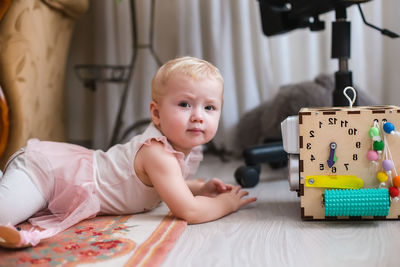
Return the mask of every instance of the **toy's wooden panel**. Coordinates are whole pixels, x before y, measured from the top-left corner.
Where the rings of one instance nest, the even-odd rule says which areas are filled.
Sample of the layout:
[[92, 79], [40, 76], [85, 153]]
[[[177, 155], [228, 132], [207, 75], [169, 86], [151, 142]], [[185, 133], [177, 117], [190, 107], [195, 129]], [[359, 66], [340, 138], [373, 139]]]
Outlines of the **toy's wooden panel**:
[[[400, 130], [400, 108], [395, 106], [381, 106], [375, 107], [333, 108], [306, 108], [301, 110], [299, 114], [300, 175], [302, 188], [301, 195], [302, 217], [309, 219], [325, 219], [325, 213], [322, 203], [324, 188], [307, 187], [305, 177], [316, 175], [354, 175], [362, 179], [364, 183], [363, 188], [378, 188], [380, 183], [376, 178], [377, 170], [381, 170], [381, 164], [382, 157], [377, 161], [378, 169], [367, 158], [368, 151], [372, 149], [372, 140], [369, 135], [369, 129], [374, 125], [374, 120], [378, 120], [380, 126], [383, 119], [394, 124], [396, 130]], [[386, 140], [390, 150], [392, 159], [395, 165], [395, 170], [400, 171], [400, 136], [394, 135], [386, 135]], [[387, 219], [398, 219], [400, 215], [400, 202], [392, 201]], [[330, 145], [334, 141], [337, 145], [335, 151], [336, 160], [332, 167], [328, 167], [328, 159], [332, 159], [332, 155]], [[390, 177], [385, 187], [392, 186]], [[338, 219], [347, 219], [345, 218], [338, 217]], [[396, 173], [392, 172], [394, 177]], [[371, 219], [366, 217], [362, 219]]]
[[[301, 206], [303, 210], [302, 213], [302, 217], [306, 219], [323, 219], [325, 218], [324, 209], [322, 205], [322, 201], [323, 201], [322, 195], [324, 190], [321, 188], [310, 188], [302, 187], [306, 190], [304, 191], [306, 191], [304, 196], [301, 196]], [[304, 187], [304, 180], [300, 181]]]

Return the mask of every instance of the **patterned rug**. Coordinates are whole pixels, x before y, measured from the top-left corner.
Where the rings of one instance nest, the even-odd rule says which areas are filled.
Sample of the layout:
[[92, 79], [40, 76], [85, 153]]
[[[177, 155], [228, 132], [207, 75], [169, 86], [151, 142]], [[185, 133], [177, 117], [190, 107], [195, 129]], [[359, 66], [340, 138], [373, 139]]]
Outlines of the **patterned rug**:
[[100, 216], [80, 223], [53, 237], [43, 241], [37, 246], [18, 250], [4, 249], [0, 248], [0, 266], [78, 266], [82, 264], [88, 265], [105, 266], [157, 266], [161, 264], [168, 253], [186, 227], [187, 223], [172, 216], [165, 207], [161, 207], [151, 212], [128, 216]]

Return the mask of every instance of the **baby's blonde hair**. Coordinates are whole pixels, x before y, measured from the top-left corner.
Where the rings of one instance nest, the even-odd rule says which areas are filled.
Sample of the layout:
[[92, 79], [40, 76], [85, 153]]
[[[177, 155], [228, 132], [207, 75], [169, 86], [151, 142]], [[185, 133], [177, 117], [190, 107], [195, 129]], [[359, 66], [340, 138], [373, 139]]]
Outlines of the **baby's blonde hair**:
[[159, 69], [156, 73], [152, 81], [152, 99], [157, 102], [162, 95], [162, 89], [172, 75], [178, 74], [183, 74], [188, 76], [196, 80], [199, 79], [208, 78], [215, 79], [220, 82], [222, 87], [224, 82], [221, 74], [218, 68], [212, 64], [204, 60], [193, 57], [186, 56], [174, 59], [167, 62], [162, 66]]

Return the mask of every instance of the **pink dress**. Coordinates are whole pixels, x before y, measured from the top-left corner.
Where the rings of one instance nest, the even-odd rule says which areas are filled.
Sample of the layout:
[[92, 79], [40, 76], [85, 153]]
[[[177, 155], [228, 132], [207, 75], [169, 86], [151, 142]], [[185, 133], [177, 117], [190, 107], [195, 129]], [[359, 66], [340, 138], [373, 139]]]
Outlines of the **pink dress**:
[[99, 214], [131, 214], [146, 211], [156, 206], [161, 200], [154, 188], [144, 185], [136, 175], [134, 168], [134, 161], [136, 154], [142, 145], [148, 145], [153, 138], [163, 143], [166, 150], [175, 155], [181, 167], [185, 179], [191, 176], [196, 172], [202, 157], [201, 147], [195, 148], [187, 157], [181, 152], [176, 151], [154, 125], [150, 124], [144, 133], [133, 138], [127, 143], [113, 146], [108, 151], [92, 150], [76, 145], [64, 143], [41, 141], [34, 139], [29, 140], [26, 147], [22, 150], [26, 166], [32, 180], [36, 184], [48, 203], [48, 210], [37, 213], [28, 221], [47, 230], [41, 232], [40, 238], [46, 238], [66, 229], [71, 226], [85, 219], [93, 217]]

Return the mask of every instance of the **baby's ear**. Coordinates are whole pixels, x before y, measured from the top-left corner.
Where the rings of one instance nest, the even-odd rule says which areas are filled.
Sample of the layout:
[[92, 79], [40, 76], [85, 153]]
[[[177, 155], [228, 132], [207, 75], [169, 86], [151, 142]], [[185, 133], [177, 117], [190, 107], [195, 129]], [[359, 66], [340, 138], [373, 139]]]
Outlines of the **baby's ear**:
[[153, 101], [151, 101], [150, 104], [150, 113], [152, 121], [154, 124], [154, 125], [158, 126], [160, 124], [159, 107], [157, 102]]

